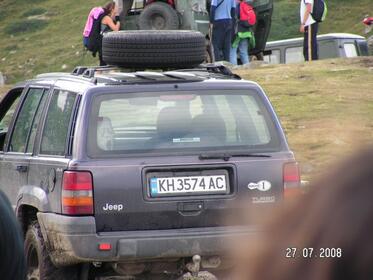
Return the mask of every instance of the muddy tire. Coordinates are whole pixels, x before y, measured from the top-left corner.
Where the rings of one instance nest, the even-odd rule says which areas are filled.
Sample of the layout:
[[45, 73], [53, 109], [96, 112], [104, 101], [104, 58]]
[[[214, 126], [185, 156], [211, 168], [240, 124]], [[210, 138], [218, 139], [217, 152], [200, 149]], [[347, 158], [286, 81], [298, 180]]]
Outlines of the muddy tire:
[[78, 271], [75, 267], [63, 268], [59, 268], [55, 267], [50, 258], [39, 226], [38, 222], [33, 222], [29, 227], [27, 231], [25, 239], [24, 248], [26, 258], [27, 266], [27, 280], [61, 280], [65, 279], [74, 280], [78, 278]]
[[175, 9], [168, 4], [163, 2], [155, 2], [146, 6], [140, 15], [138, 22], [140, 30], [175, 30], [179, 29], [180, 21], [177, 13]]
[[197, 66], [205, 60], [206, 52], [205, 39], [202, 33], [195, 31], [178, 31], [174, 30], [160, 31], [143, 31], [127, 31], [111, 32], [104, 35], [103, 42], [103, 59], [107, 64], [120, 66], [130, 68], [145, 69], [156, 68], [185, 68]]

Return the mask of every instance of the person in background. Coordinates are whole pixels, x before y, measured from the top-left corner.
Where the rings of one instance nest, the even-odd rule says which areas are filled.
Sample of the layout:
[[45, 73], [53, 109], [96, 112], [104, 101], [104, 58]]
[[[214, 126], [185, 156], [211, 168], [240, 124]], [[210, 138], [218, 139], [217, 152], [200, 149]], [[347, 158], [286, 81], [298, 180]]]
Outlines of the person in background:
[[313, 19], [311, 14], [313, 9], [314, 0], [301, 0], [300, 7], [300, 17], [301, 23], [300, 28], [300, 32], [305, 34], [304, 35], [303, 53], [306, 61], [318, 60], [318, 48], [317, 43], [318, 23]]
[[[246, 239], [240, 242], [239, 247], [237, 277], [232, 279], [275, 280], [367, 280], [373, 278], [373, 241], [371, 235], [373, 228], [373, 145], [349, 158], [332, 170], [328, 175], [309, 187], [309, 192], [303, 196], [284, 205], [283, 209], [277, 209], [267, 221], [261, 224], [262, 231], [255, 241]], [[263, 220], [263, 214], [258, 212], [256, 216]]]
[[231, 44], [233, 25], [234, 20], [235, 22], [236, 10], [236, 5], [235, 0], [212, 0], [211, 4], [210, 15], [210, 22], [212, 25], [212, 43], [214, 51], [215, 60], [218, 61], [224, 60], [229, 62], [230, 54]]
[[118, 31], [120, 28], [120, 23], [118, 14], [118, 10], [114, 1], [110, 1], [103, 7], [97, 7], [92, 9], [88, 17], [85, 28], [83, 34], [83, 41], [84, 45], [92, 54], [95, 58], [97, 53], [99, 54], [99, 58], [100, 66], [106, 65], [103, 59], [102, 54], [102, 41], [104, 33], [110, 31]]
[[83, 43], [84, 47], [88, 48], [88, 42], [89, 36], [91, 32], [94, 20], [96, 20], [98, 19], [100, 15], [104, 13], [104, 9], [101, 7], [96, 7], [92, 8], [89, 14], [84, 28], [83, 35]]
[[24, 280], [26, 276], [26, 265], [23, 248], [23, 240], [20, 228], [8, 199], [7, 198], [4, 193], [0, 190], [0, 278], [3, 280]]
[[256, 16], [252, 6], [253, 4], [253, 0], [239, 0], [236, 11], [237, 15], [237, 32], [234, 36], [233, 41], [230, 52], [230, 63], [237, 65], [237, 49], [240, 53], [240, 59], [242, 64], [249, 64], [249, 48], [255, 47], [255, 39], [253, 31], [253, 27], [256, 22]]
[[101, 32], [103, 33], [111, 31], [119, 31], [120, 27], [120, 23], [118, 14], [118, 10], [117, 6], [114, 2], [110, 2], [103, 7], [105, 16], [103, 18], [101, 22]]
[[[120, 23], [117, 6], [116, 6], [115, 2], [108, 2], [104, 7], [104, 16], [101, 21], [100, 29], [101, 31], [101, 35], [107, 32], [114, 31], [119, 31], [120, 29]], [[102, 54], [102, 49], [99, 52], [99, 56], [100, 66], [103, 66], [107, 64], [103, 61]], [[101, 48], [102, 48], [102, 42], [100, 42]], [[102, 40], [102, 36], [101, 37], [101, 41]]]

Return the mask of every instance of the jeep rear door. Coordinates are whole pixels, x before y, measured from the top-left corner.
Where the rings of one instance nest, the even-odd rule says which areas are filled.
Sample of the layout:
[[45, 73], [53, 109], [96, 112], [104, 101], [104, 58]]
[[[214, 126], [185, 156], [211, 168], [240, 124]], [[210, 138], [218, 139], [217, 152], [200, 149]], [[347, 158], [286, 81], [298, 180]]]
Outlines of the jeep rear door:
[[30, 161], [28, 181], [29, 192], [38, 192], [42, 208], [40, 211], [52, 211], [57, 213], [61, 213], [61, 184], [63, 172], [68, 166], [70, 159], [70, 147], [72, 136], [72, 129], [74, 117], [78, 106], [78, 94], [74, 92], [58, 88], [54, 88], [45, 104], [43, 117], [35, 131], [36, 135], [36, 140], [34, 148], [30, 157]]
[[[0, 179], [2, 188], [15, 206], [17, 195], [21, 187], [27, 185], [27, 177], [30, 157], [33, 146], [35, 134], [34, 133], [34, 128], [40, 119], [40, 113], [47, 95], [47, 90], [45, 87], [35, 86], [29, 86], [21, 99], [20, 105], [13, 117], [12, 123], [9, 127], [4, 145], [4, 152], [1, 156], [0, 167]], [[11, 106], [10, 110], [15, 110]], [[5, 118], [10, 116], [6, 114]], [[8, 120], [3, 119], [5, 123]]]
[[95, 95], [91, 104], [89, 118], [87, 141], [88, 160], [76, 163], [71, 167], [91, 171], [93, 177], [95, 214], [97, 231], [139, 230], [222, 226], [224, 216], [237, 213], [241, 198], [251, 203], [267, 203], [272, 204], [282, 199], [283, 187], [283, 164], [291, 158], [276, 119], [260, 92], [253, 90], [196, 90], [198, 91], [142, 93], [104, 93]]

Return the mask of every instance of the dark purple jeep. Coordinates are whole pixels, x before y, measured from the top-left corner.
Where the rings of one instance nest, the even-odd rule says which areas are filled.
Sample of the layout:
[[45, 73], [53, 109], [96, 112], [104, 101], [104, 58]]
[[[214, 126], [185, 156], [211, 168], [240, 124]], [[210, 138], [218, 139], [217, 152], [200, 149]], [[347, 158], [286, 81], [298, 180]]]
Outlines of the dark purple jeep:
[[287, 144], [282, 128], [263, 90], [257, 83], [240, 79], [222, 65], [203, 65], [194, 69], [154, 72], [126, 72], [114, 67], [78, 67], [72, 74], [62, 73], [41, 74], [34, 79], [15, 86], [3, 99], [0, 105], [0, 186], [12, 202], [24, 231], [29, 279], [90, 279], [96, 276], [159, 274], [176, 276], [185, 272], [194, 255], [201, 256], [200, 269], [214, 271], [226, 268], [227, 241], [243, 234], [256, 234], [255, 225], [244, 227], [224, 217], [238, 213], [247, 205], [272, 205], [283, 200], [284, 192], [299, 185], [298, 166]]

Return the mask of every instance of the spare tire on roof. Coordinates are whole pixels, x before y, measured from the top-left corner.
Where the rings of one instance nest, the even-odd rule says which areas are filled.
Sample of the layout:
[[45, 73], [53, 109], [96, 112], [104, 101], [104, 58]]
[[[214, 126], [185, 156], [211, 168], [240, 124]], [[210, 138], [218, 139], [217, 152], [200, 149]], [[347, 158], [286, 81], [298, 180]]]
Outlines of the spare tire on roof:
[[126, 31], [110, 32], [104, 35], [102, 49], [103, 59], [107, 64], [130, 68], [185, 68], [197, 66], [205, 60], [205, 39], [202, 33], [195, 31], [172, 30], [162, 31], [151, 31], [139, 30], [137, 31]]
[[177, 13], [175, 9], [166, 3], [160, 2], [153, 2], [145, 7], [141, 13], [138, 22], [140, 30], [175, 30], [179, 29], [180, 21]]

